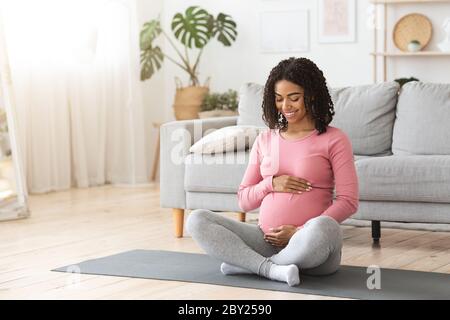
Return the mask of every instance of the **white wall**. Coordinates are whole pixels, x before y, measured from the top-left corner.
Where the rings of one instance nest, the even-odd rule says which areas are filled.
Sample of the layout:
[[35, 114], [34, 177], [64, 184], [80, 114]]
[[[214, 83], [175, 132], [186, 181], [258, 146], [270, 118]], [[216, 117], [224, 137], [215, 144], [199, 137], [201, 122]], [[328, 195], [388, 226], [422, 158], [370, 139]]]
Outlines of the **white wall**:
[[[200, 64], [200, 81], [204, 82], [207, 77], [211, 76], [210, 88], [213, 92], [239, 88], [242, 83], [251, 81], [263, 84], [272, 68], [282, 59], [292, 56], [303, 56], [312, 59], [323, 71], [331, 87], [367, 84], [373, 82], [372, 58], [369, 54], [373, 49], [373, 30], [370, 25], [370, 7], [369, 0], [357, 0], [357, 34], [355, 43], [327, 44], [318, 44], [317, 33], [317, 15], [318, 1], [314, 0], [196, 0], [179, 0], [151, 1], [139, 0], [143, 9], [142, 17], [151, 18], [157, 15], [156, 11], [162, 10], [163, 26], [167, 33], [172, 35], [170, 24], [175, 13], [184, 11], [190, 5], [200, 5], [214, 15], [220, 12], [230, 14], [237, 23], [238, 36], [236, 42], [230, 47], [225, 47], [214, 39], [205, 47]], [[262, 10], [309, 9], [310, 47], [309, 52], [296, 52], [281, 54], [261, 53], [259, 47], [259, 15]], [[175, 93], [175, 76], [180, 77], [186, 85], [189, 78], [186, 73], [170, 61], [166, 61], [158, 74], [145, 85], [147, 103], [155, 117], [168, 121], [174, 119], [172, 106]], [[424, 81], [437, 82], [450, 82], [450, 57], [404, 57], [400, 58], [388, 58], [388, 81], [396, 78], [414, 76]], [[433, 38], [427, 50], [436, 50], [436, 44], [445, 37], [441, 26], [445, 16], [450, 16], [450, 4], [413, 4], [393, 5], [389, 15], [388, 43], [392, 43], [392, 27], [401, 16], [414, 11], [422, 12], [430, 18], [434, 27]], [[165, 42], [166, 53], [177, 59], [176, 54], [169, 44]], [[184, 49], [176, 39], [172, 38], [180, 50]], [[197, 50], [190, 50], [192, 60], [195, 56]], [[293, 29], [285, 32], [295, 32]]]
[[[318, 1], [314, 0], [150, 0], [137, 0], [138, 11], [141, 27], [144, 22], [156, 18], [160, 13], [164, 30], [168, 33], [181, 51], [185, 50], [172, 35], [170, 24], [175, 13], [182, 12], [191, 5], [200, 5], [214, 15], [221, 12], [231, 15], [237, 24], [238, 35], [237, 40], [231, 47], [225, 47], [214, 39], [205, 47], [200, 63], [200, 81], [204, 82], [207, 77], [211, 76], [210, 91], [221, 92], [231, 89], [237, 90], [244, 82], [255, 82], [264, 84], [270, 71], [280, 60], [293, 56], [303, 56], [311, 59], [322, 69], [330, 86], [335, 87], [368, 84], [373, 82], [373, 60], [369, 53], [373, 51], [373, 28], [369, 0], [357, 0], [357, 28], [356, 43], [318, 44], [317, 19]], [[308, 52], [294, 52], [286, 54], [275, 54], [261, 53], [259, 46], [259, 15], [261, 11], [274, 10], [290, 10], [293, 9], [309, 9], [310, 44]], [[188, 79], [187, 73], [170, 61], [166, 60], [161, 69], [150, 79], [142, 83], [147, 122], [163, 122], [175, 120], [172, 106], [176, 89], [174, 77], [180, 77], [186, 86]], [[423, 81], [450, 83], [450, 56], [444, 57], [406, 57], [388, 58], [387, 80], [413, 76]], [[437, 44], [445, 37], [441, 26], [445, 17], [450, 16], [450, 4], [440, 3], [414, 4], [391, 5], [388, 17], [388, 49], [393, 51], [392, 29], [396, 21], [406, 14], [413, 12], [424, 13], [432, 22], [434, 30], [432, 39], [426, 50], [437, 50]], [[168, 42], [161, 35], [159, 42], [164, 52], [178, 61], [177, 55]], [[150, 150], [154, 152], [157, 135], [157, 131], [148, 126], [148, 135], [152, 137]], [[194, 49], [189, 51], [192, 61], [198, 52]], [[378, 79], [382, 79], [381, 74], [382, 67], [379, 63]], [[378, 38], [382, 44], [381, 33]], [[291, 33], [295, 30], [286, 30]]]
[[[165, 97], [163, 93], [165, 74], [162, 69], [150, 79], [142, 82], [143, 94], [146, 107], [146, 110], [152, 119], [152, 121], [164, 120], [165, 108]], [[163, 17], [163, 0], [137, 0], [137, 8], [139, 20], [139, 25], [141, 30], [143, 24], [146, 22], [156, 18], [160, 13]], [[164, 47], [164, 42], [159, 40], [160, 45]]]
[[[200, 66], [200, 78], [202, 82], [207, 76], [211, 76], [211, 91], [225, 91], [230, 88], [238, 90], [242, 83], [251, 81], [263, 84], [272, 68], [281, 60], [293, 56], [303, 56], [313, 59], [324, 72], [330, 85], [335, 86], [369, 83], [371, 79], [369, 72], [360, 72], [356, 75], [352, 72], [348, 72], [349, 67], [359, 70], [370, 69], [370, 58], [366, 49], [371, 41], [365, 35], [364, 19], [358, 19], [358, 42], [347, 44], [317, 45], [317, 0], [295, 1], [230, 0], [212, 1], [168, 0], [164, 3], [166, 26], [169, 27], [173, 16], [176, 12], [184, 11], [190, 5], [200, 5], [214, 15], [221, 12], [231, 15], [237, 24], [238, 36], [236, 42], [230, 47], [225, 47], [214, 39], [205, 47]], [[280, 10], [301, 9], [309, 9], [310, 23], [310, 51], [279, 54], [261, 53], [259, 47], [259, 15], [261, 11], [273, 9]], [[187, 77], [175, 67], [166, 65], [165, 72], [165, 86], [168, 102], [172, 103], [175, 89], [173, 79], [175, 75], [182, 75], [187, 82]], [[365, 15], [365, 6], [358, 6], [359, 16]], [[172, 110], [168, 108], [167, 117], [173, 119]], [[285, 32], [296, 32], [290, 29]]]
[[[153, 166], [153, 161], [155, 153], [158, 136], [157, 129], [152, 127], [152, 122], [164, 122], [166, 118], [167, 106], [166, 97], [164, 91], [164, 82], [165, 74], [162, 69], [151, 78], [145, 81], [141, 82], [143, 91], [143, 98], [145, 110], [145, 115], [147, 126], [147, 136], [150, 137], [148, 150], [150, 150], [152, 162], [151, 166]], [[146, 22], [156, 18], [160, 13], [163, 17], [163, 0], [137, 0], [137, 9], [139, 21], [139, 30], [141, 29], [143, 24]], [[159, 41], [160, 45], [164, 47], [164, 41]]]

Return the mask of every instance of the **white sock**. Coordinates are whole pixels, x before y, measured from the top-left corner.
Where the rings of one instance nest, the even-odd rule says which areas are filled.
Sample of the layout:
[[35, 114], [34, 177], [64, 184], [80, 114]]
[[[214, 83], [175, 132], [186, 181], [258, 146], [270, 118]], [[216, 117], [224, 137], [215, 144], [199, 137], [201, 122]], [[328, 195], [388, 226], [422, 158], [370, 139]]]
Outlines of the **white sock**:
[[283, 282], [287, 282], [289, 286], [295, 286], [299, 284], [300, 282], [299, 272], [298, 268], [295, 264], [287, 265], [282, 265], [272, 264], [271, 268], [270, 266], [269, 277], [270, 279], [279, 281]]
[[221, 271], [224, 275], [245, 274], [252, 274], [253, 272], [244, 268], [243, 268], [223, 262], [220, 267]]

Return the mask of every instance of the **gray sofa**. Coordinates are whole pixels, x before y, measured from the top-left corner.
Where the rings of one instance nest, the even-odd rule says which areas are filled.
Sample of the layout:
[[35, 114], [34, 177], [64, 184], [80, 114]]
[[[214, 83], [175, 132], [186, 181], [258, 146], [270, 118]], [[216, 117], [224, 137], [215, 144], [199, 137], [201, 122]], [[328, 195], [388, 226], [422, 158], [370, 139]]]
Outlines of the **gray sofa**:
[[[409, 82], [400, 89], [396, 82], [386, 82], [381, 84], [329, 89], [335, 105], [335, 117], [330, 125], [342, 129], [351, 139], [359, 182], [360, 192], [359, 209], [351, 218], [372, 221], [372, 236], [376, 242], [380, 237], [380, 221], [431, 223], [450, 223], [450, 94], [450, 84], [439, 84], [416, 82]], [[227, 126], [242, 125], [266, 126], [261, 118], [262, 85], [249, 83], [242, 86], [240, 91], [239, 116], [168, 122], [160, 127], [160, 139], [161, 147], [160, 206], [166, 208], [172, 208], [175, 221], [175, 235], [180, 238], [183, 234], [184, 210], [202, 208], [218, 211], [239, 211], [241, 220], [245, 220], [245, 214], [238, 205], [237, 190], [247, 166], [249, 150], [236, 152], [244, 161], [227, 161], [222, 154], [203, 155], [204, 162], [193, 161], [194, 154], [189, 153], [190, 146], [211, 130]]]

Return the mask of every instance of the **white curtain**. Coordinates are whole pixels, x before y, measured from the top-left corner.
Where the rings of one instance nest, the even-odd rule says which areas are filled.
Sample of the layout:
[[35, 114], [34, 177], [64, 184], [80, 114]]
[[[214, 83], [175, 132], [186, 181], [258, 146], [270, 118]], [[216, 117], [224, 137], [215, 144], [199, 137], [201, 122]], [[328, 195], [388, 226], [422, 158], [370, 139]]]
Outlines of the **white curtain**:
[[139, 33], [137, 21], [135, 0], [2, 0], [7, 48], [10, 59], [12, 81], [17, 102], [18, 134], [23, 155], [28, 191], [38, 193], [77, 187], [85, 187], [107, 183], [120, 184], [138, 184], [147, 183], [150, 172], [150, 156], [142, 98], [140, 90], [139, 69]]

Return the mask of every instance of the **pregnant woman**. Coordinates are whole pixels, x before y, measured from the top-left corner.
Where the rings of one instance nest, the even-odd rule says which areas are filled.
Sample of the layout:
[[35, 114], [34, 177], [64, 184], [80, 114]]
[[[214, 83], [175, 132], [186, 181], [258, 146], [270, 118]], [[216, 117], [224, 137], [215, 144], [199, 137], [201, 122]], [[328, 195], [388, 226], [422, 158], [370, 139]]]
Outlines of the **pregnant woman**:
[[[187, 222], [187, 228], [193, 238], [206, 253], [222, 261], [221, 272], [227, 275], [253, 273], [273, 280], [282, 281], [294, 286], [300, 284], [300, 274], [321, 275], [332, 274], [338, 270], [341, 261], [342, 235], [339, 223], [357, 211], [359, 194], [351, 142], [345, 133], [339, 129], [328, 125], [334, 114], [334, 109], [322, 71], [311, 61], [305, 58], [290, 58], [280, 62], [271, 72], [265, 85], [263, 103], [263, 119], [270, 129], [259, 134], [251, 149], [249, 163], [238, 191], [239, 206], [245, 212], [259, 208], [259, 225], [241, 222], [222, 216], [209, 210], [198, 209], [191, 212]], [[337, 196], [333, 202], [333, 189]]]

